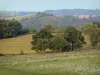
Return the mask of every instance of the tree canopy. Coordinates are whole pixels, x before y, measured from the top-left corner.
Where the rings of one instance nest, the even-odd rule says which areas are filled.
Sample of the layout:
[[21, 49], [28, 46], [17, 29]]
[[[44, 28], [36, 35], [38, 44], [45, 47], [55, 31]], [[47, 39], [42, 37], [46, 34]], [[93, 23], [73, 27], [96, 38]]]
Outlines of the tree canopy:
[[100, 41], [100, 29], [98, 25], [99, 24], [94, 23], [92, 24], [86, 24], [83, 28], [83, 30], [84, 34], [88, 34], [88, 35], [90, 39], [91, 45], [94, 47], [92, 48], [96, 47], [96, 46]]
[[67, 27], [64, 33], [65, 39], [70, 43], [72, 47], [72, 52], [74, 48], [78, 48], [82, 47], [82, 44], [85, 44], [84, 37], [85, 36], [83, 36], [81, 31], [75, 29], [77, 28], [71, 26]]
[[65, 33], [58, 33], [54, 35], [53, 34], [50, 30], [51, 29], [47, 29], [49, 28], [47, 27], [42, 28], [39, 32], [34, 35], [33, 35], [32, 39], [33, 37], [33, 41], [31, 42], [33, 47], [32, 48], [32, 49], [41, 50], [39, 51], [44, 51], [49, 48], [50, 49], [54, 51], [70, 51], [72, 48], [72, 52], [75, 48], [81, 48], [83, 43], [84, 44], [85, 44], [84, 37], [82, 34], [82, 32], [81, 32], [75, 28], [71, 26], [67, 27], [65, 31], [63, 32]]
[[21, 34], [22, 30], [22, 26], [21, 23], [20, 23], [17, 21], [13, 19], [11, 20], [0, 20], [0, 38], [4, 38], [13, 37]]

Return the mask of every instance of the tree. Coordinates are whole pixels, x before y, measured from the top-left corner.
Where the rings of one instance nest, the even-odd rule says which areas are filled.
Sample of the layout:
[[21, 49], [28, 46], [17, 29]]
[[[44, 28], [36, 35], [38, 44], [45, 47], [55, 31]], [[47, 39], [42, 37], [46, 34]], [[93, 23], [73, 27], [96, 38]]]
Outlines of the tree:
[[92, 32], [91, 33], [92, 29], [97, 28], [98, 28], [98, 25], [96, 24], [85, 24], [82, 28], [82, 32], [85, 34], [90, 35]]
[[49, 43], [48, 39], [43, 39], [39, 38], [39, 40], [38, 38], [36, 42], [36, 39], [33, 43], [35, 42], [34, 47], [33, 45], [32, 49], [37, 49], [35, 50], [39, 51], [37, 50], [44, 51], [48, 48], [49, 48]]
[[64, 36], [60, 35], [55, 35], [51, 40], [50, 48], [54, 50], [55, 51], [69, 51], [71, 48], [71, 46], [69, 42], [65, 40]]
[[30, 28], [29, 31], [30, 34], [32, 34], [36, 32], [36, 30], [32, 28]]
[[83, 27], [83, 31], [86, 32], [88, 31], [88, 34], [90, 38], [90, 41], [93, 47], [94, 48], [100, 40], [100, 29], [97, 24], [87, 24]]
[[50, 31], [46, 28], [43, 28], [40, 30], [41, 31], [32, 36], [33, 41], [31, 42], [32, 46], [32, 49], [40, 50], [41, 51], [46, 51], [44, 50], [50, 47], [50, 45], [49, 47], [50, 43], [50, 39], [52, 38], [52, 35]]
[[47, 24], [43, 27], [45, 28], [51, 32], [53, 32], [54, 28], [51, 24]]
[[94, 48], [100, 40], [100, 29], [96, 28], [93, 28], [91, 31], [90, 36], [90, 40], [93, 47]]
[[2, 33], [1, 31], [2, 36], [6, 38], [11, 37], [13, 37], [21, 34], [22, 30], [22, 25], [17, 21], [13, 19], [11, 20], [2, 20], [4, 21], [0, 22], [0, 26], [2, 26], [0, 30], [2, 29]]
[[100, 22], [93, 22], [94, 25], [95, 23], [98, 27], [99, 29], [100, 27]]
[[26, 34], [29, 33], [29, 29], [27, 28], [23, 28], [22, 30], [22, 34]]
[[75, 29], [77, 28], [70, 26], [66, 28], [64, 34], [64, 36], [66, 40], [67, 41], [71, 44], [72, 52], [74, 48], [78, 48], [82, 47], [82, 44], [85, 44], [84, 37], [82, 34], [83, 33], [78, 30]]
[[3, 38], [3, 32], [6, 26], [6, 20], [0, 20], [0, 38]]
[[46, 28], [42, 28], [38, 34], [37, 34], [39, 38], [46, 39], [44, 38], [48, 38], [48, 39], [52, 37], [51, 31]]

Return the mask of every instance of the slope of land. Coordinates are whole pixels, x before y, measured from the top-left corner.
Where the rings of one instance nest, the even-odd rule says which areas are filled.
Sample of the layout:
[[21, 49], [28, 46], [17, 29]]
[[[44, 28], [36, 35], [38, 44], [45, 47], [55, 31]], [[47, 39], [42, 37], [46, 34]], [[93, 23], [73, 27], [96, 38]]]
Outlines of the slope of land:
[[22, 35], [24, 36], [20, 36], [12, 38], [4, 39], [0, 40], [0, 53], [9, 54], [13, 54], [13, 53], [15, 54], [18, 53], [16, 54], [20, 53], [21, 49], [22, 50], [26, 53], [31, 52], [35, 52], [31, 50], [31, 45], [32, 35]]
[[88, 19], [81, 19], [71, 15], [61, 16], [63, 17], [56, 16], [52, 14], [46, 13], [36, 13], [38, 14], [25, 15], [27, 16], [19, 17], [15, 17], [15, 19], [19, 21], [23, 26], [25, 28], [31, 28], [31, 27], [38, 30], [43, 27], [43, 26], [47, 24], [51, 24], [55, 27], [59, 27], [57, 28], [61, 27], [72, 26], [74, 26], [78, 28], [82, 27], [84, 24], [94, 22], [92, 20]]

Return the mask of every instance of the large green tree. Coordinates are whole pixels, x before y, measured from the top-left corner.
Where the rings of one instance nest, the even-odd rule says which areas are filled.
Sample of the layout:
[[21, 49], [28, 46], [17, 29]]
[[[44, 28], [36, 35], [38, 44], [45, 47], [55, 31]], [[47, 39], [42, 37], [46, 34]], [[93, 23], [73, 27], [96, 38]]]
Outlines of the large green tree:
[[37, 34], [39, 38], [46, 39], [44, 38], [48, 38], [48, 39], [52, 37], [51, 31], [46, 28], [42, 28], [38, 34]]
[[88, 35], [90, 38], [91, 46], [92, 44], [93, 48], [98, 44], [96, 43], [100, 42], [100, 29], [98, 25], [99, 24], [93, 24], [95, 23], [91, 24], [86, 24], [83, 28], [83, 32], [88, 34]]
[[32, 44], [32, 49], [40, 50], [41, 51], [46, 51], [44, 50], [50, 47], [49, 44], [50, 46], [50, 39], [53, 37], [50, 30], [49, 29], [45, 27], [46, 28], [42, 28], [38, 33], [34, 34], [32, 38], [34, 40], [30, 43]]
[[22, 26], [21, 23], [20, 23], [17, 21], [13, 19], [11, 20], [0, 20], [0, 36], [2, 36], [2, 38], [6, 37], [4, 38], [16, 36], [21, 34], [22, 30]]
[[78, 48], [82, 47], [82, 44], [85, 44], [84, 37], [82, 34], [83, 33], [75, 28], [75, 27], [70, 26], [66, 28], [64, 34], [66, 40], [70, 43], [72, 47], [71, 47], [73, 52], [74, 48]]
[[51, 41], [50, 47], [52, 50], [57, 51], [69, 51], [71, 48], [71, 46], [69, 42], [67, 41], [66, 40], [63, 35], [62, 35], [58, 34], [60, 35], [56, 35], [51, 39], [50, 43]]

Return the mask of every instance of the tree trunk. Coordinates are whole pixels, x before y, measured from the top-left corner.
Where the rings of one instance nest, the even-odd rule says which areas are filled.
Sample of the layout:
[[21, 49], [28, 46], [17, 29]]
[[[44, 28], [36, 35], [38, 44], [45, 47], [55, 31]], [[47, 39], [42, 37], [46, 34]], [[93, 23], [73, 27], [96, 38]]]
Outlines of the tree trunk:
[[72, 43], [72, 52], [73, 50], [73, 41]]

